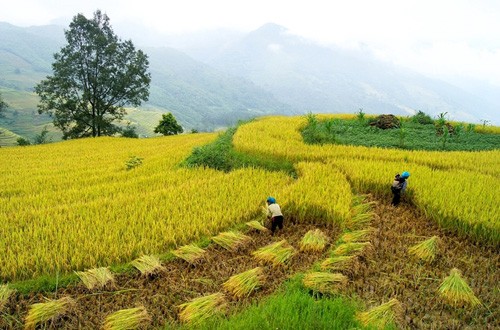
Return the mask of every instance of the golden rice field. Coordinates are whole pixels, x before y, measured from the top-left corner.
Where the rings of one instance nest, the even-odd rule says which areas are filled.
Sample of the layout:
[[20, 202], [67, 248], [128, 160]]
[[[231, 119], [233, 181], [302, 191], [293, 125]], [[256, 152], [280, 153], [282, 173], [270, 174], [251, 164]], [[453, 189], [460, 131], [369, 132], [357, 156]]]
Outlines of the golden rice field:
[[[31, 278], [44, 274], [62, 273], [128, 262], [143, 254], [161, 254], [171, 249], [253, 219], [260, 214], [263, 202], [268, 195], [274, 195], [291, 217], [298, 221], [331, 219], [341, 227], [349, 220], [353, 188], [363, 192], [369, 191], [388, 197], [388, 186], [394, 174], [403, 170], [411, 171], [408, 193], [417, 206], [442, 226], [494, 245], [500, 244], [500, 151], [474, 152], [418, 152], [346, 146], [311, 146], [303, 143], [299, 130], [305, 122], [304, 117], [265, 117], [239, 127], [233, 142], [236, 149], [247, 153], [287, 159], [294, 162], [298, 175], [296, 180], [283, 173], [248, 168], [225, 173], [209, 169], [180, 168], [179, 163], [189, 155], [193, 148], [214, 140], [217, 134], [193, 134], [170, 137], [139, 139], [105, 138], [77, 140], [29, 147], [0, 149], [2, 188], [0, 192], [0, 249], [8, 252], [0, 255], [0, 282]], [[130, 170], [125, 169], [127, 161], [134, 156], [142, 159], [142, 164]]]
[[442, 152], [412, 151], [339, 145], [307, 145], [302, 140], [299, 129], [307, 122], [304, 117], [276, 117], [261, 118], [239, 128], [234, 137], [234, 145], [237, 150], [253, 154], [264, 154], [297, 162], [302, 161], [317, 161], [326, 162], [336, 167], [346, 175], [353, 186], [362, 191], [369, 191], [389, 197], [388, 183], [396, 173], [406, 170], [412, 173], [409, 183], [409, 194], [416, 205], [443, 227], [488, 243], [498, 246], [500, 242], [500, 150], [473, 152]]

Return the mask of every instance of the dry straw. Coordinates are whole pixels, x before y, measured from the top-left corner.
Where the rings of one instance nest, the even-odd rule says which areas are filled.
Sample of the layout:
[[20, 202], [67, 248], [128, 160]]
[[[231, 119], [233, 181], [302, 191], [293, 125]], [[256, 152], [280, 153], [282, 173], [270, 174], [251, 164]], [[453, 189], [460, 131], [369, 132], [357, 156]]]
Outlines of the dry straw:
[[295, 253], [294, 248], [288, 244], [287, 240], [284, 240], [268, 245], [257, 250], [252, 253], [254, 257], [258, 260], [269, 262], [275, 266], [283, 264], [291, 258]]
[[302, 239], [300, 243], [300, 251], [315, 251], [319, 252], [324, 250], [329, 240], [326, 234], [318, 229], [314, 229], [316, 230], [311, 230], [306, 233]]
[[314, 272], [305, 275], [303, 281], [304, 286], [315, 291], [322, 293], [330, 293], [332, 294], [337, 292], [339, 288], [345, 287], [347, 283], [347, 278], [343, 274], [335, 273], [318, 272]]
[[238, 298], [250, 295], [251, 293], [263, 284], [264, 280], [263, 270], [260, 266], [255, 268], [247, 271], [230, 277], [223, 285], [224, 289], [231, 293]]
[[393, 298], [389, 301], [379, 306], [373, 308], [366, 312], [362, 312], [357, 314], [357, 318], [363, 326], [368, 327], [372, 327], [378, 329], [384, 329], [387, 325], [394, 324], [399, 324], [402, 322], [403, 312], [401, 304], [398, 300]]
[[51, 300], [47, 299], [47, 301], [43, 303], [36, 303], [31, 305], [27, 315], [25, 319], [25, 329], [35, 329], [37, 325], [49, 321], [54, 321], [61, 316], [65, 314], [69, 311], [75, 306], [75, 302], [72, 298], [68, 297], [64, 297], [57, 300]]
[[434, 236], [424, 241], [409, 248], [408, 251], [411, 254], [427, 262], [432, 262], [435, 258], [438, 252], [439, 238], [436, 236]]
[[136, 329], [149, 323], [151, 319], [144, 306], [139, 306], [141, 307], [120, 310], [106, 317], [104, 326], [103, 330], [115, 330]]
[[332, 251], [332, 255], [335, 256], [349, 255], [356, 254], [360, 254], [364, 250], [370, 248], [372, 246], [370, 242], [353, 242], [351, 243], [344, 243], [339, 245]]
[[454, 268], [450, 271], [450, 275], [444, 279], [438, 290], [439, 294], [445, 301], [454, 306], [459, 307], [464, 305], [477, 306], [482, 304], [474, 294], [472, 290], [466, 282], [461, 276], [460, 270]]
[[109, 283], [114, 283], [114, 277], [110, 270], [106, 267], [102, 267], [98, 268], [90, 269], [84, 272], [75, 272], [76, 274], [81, 280], [86, 287], [90, 290], [97, 288], [101, 288], [105, 287]]
[[190, 244], [181, 247], [171, 252], [175, 255], [175, 256], [184, 260], [190, 263], [194, 263], [203, 257], [205, 250], [201, 248], [194, 244]]
[[136, 268], [140, 271], [142, 275], [151, 275], [155, 274], [163, 269], [163, 267], [160, 260], [157, 256], [148, 255], [144, 255], [131, 262], [131, 265]]
[[331, 257], [324, 260], [320, 265], [322, 270], [326, 270], [333, 271], [333, 270], [346, 272], [350, 273], [354, 273], [358, 270], [359, 266], [358, 260], [357, 256], [337, 256], [335, 257]]
[[251, 240], [251, 238], [239, 232], [233, 231], [230, 231], [221, 233], [216, 236], [212, 237], [212, 241], [224, 248], [224, 249], [232, 251], [236, 250], [239, 247], [245, 244]]
[[246, 222], [246, 225], [259, 231], [265, 231], [269, 230], [258, 221], [254, 220], [255, 221]]
[[6, 284], [2, 284], [1, 286], [0, 284], [0, 312], [6, 304], [9, 298], [15, 291], [14, 289], [8, 288], [10, 287]]
[[214, 294], [193, 299], [189, 302], [179, 305], [180, 311], [179, 318], [182, 322], [195, 324], [201, 322], [201, 321], [221, 312], [226, 309], [227, 303], [225, 297], [223, 293], [216, 293]]

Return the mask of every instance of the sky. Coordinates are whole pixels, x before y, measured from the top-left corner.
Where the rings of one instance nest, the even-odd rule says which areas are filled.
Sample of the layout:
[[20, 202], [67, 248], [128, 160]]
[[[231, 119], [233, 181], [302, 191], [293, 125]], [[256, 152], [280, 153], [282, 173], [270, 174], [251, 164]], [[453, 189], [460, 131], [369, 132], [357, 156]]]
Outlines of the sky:
[[380, 58], [436, 78], [452, 78], [476, 80], [490, 83], [500, 88], [500, 0], [494, 0], [323, 0], [174, 0], [161, 1], [153, 0], [85, 0], [16, 0], [3, 2], [0, 14], [0, 21], [20, 26], [42, 25], [56, 23], [68, 25], [72, 17], [79, 12], [90, 18], [95, 10], [99, 9], [108, 15], [112, 25], [125, 22], [141, 24], [167, 34], [176, 34], [184, 32], [193, 32], [206, 29], [231, 28], [241, 31], [252, 31], [267, 23], [275, 23], [288, 28], [290, 32], [325, 44], [334, 44], [342, 47], [368, 50]]

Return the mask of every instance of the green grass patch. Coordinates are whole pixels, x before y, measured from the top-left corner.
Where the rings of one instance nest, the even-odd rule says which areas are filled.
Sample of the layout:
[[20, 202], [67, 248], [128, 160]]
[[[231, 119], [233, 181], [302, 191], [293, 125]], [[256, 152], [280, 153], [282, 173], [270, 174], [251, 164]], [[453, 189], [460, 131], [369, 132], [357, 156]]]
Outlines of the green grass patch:
[[207, 320], [194, 329], [233, 329], [261, 330], [290, 329], [353, 329], [359, 326], [355, 319], [356, 303], [352, 300], [342, 297], [324, 297], [316, 300], [302, 285], [300, 276], [295, 276], [292, 280], [282, 287], [280, 291], [250, 306], [245, 306], [244, 310], [229, 316], [228, 318], [215, 318]]
[[221, 133], [215, 141], [211, 143], [194, 149], [189, 157], [180, 165], [188, 167], [196, 167], [198, 166], [211, 168], [222, 171], [227, 172], [241, 168], [249, 167], [264, 168], [270, 171], [283, 171], [294, 177], [297, 177], [294, 166], [291, 162], [282, 159], [272, 158], [266, 156], [245, 154], [245, 153], [235, 151], [232, 144], [232, 139], [237, 130], [237, 127], [232, 127]]
[[438, 135], [434, 124], [422, 124], [410, 118], [403, 118], [401, 128], [381, 129], [370, 126], [368, 121], [362, 121], [355, 119], [335, 119], [319, 120], [313, 115], [308, 115], [307, 125], [303, 128], [301, 133], [306, 143], [311, 144], [325, 144], [330, 143], [371, 147], [396, 148], [408, 150], [431, 150], [464, 151], [491, 150], [500, 149], [500, 134], [494, 134], [480, 133], [471, 125], [459, 123], [453, 123], [455, 133]]

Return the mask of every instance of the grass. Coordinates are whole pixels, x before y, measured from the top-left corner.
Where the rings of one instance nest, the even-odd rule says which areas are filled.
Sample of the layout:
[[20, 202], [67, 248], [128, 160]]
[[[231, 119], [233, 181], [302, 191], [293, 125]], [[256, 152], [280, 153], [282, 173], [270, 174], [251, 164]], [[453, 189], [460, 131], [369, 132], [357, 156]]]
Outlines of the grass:
[[264, 279], [263, 269], [260, 266], [255, 268], [247, 271], [230, 277], [223, 285], [224, 289], [228, 291], [238, 298], [248, 296], [259, 287], [263, 285]]
[[76, 303], [72, 298], [68, 297], [64, 297], [57, 300], [48, 300], [43, 303], [36, 303], [31, 306], [26, 317], [25, 322], [25, 329], [35, 329], [37, 325], [46, 322], [50, 321], [54, 321], [61, 316], [65, 314], [69, 311], [74, 307]]
[[[477, 130], [467, 130], [464, 124], [456, 123], [455, 128], [459, 126], [459, 133], [452, 135], [444, 142], [442, 136], [437, 136], [434, 124], [428, 124], [424, 125], [413, 121], [409, 118], [403, 118], [404, 135], [402, 137], [400, 129], [389, 129], [383, 130], [375, 127], [369, 126], [368, 121], [360, 121], [356, 119], [345, 119], [311, 120], [308, 116], [308, 123], [301, 132], [305, 142], [311, 144], [320, 144], [331, 143], [372, 147], [395, 148], [401, 148], [409, 150], [432, 150], [465, 151], [490, 150], [498, 149], [500, 142], [500, 134], [486, 134]], [[404, 141], [400, 141], [403, 137]]]
[[105, 322], [103, 329], [106, 330], [115, 330], [136, 329], [147, 324], [151, 319], [146, 309], [142, 305], [141, 307], [120, 310], [106, 317]]
[[481, 305], [481, 303], [465, 280], [463, 279], [459, 270], [454, 268], [450, 271], [450, 275], [444, 279], [440, 286], [438, 290], [439, 294], [445, 301], [453, 306], [459, 307], [464, 305], [468, 305], [472, 307], [476, 306]]
[[[196, 329], [210, 329], [231, 330], [235, 329], [258, 330], [293, 329], [301, 330], [310, 329], [326, 329], [339, 330], [360, 328], [358, 322], [355, 318], [356, 302], [343, 297], [329, 297], [325, 296], [321, 299], [317, 299], [308, 293], [308, 289], [304, 288], [300, 276], [295, 276], [288, 282], [284, 284], [278, 292], [260, 301], [248, 306], [243, 310], [226, 318], [213, 318], [199, 325]], [[185, 329], [193, 329], [191, 326]]]

